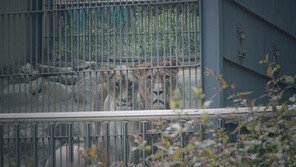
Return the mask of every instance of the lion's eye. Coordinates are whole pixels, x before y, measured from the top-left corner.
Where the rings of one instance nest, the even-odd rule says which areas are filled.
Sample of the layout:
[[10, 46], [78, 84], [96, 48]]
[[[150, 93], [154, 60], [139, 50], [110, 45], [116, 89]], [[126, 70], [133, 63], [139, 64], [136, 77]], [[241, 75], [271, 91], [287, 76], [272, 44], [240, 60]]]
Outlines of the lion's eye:
[[171, 76], [167, 75], [166, 74], [165, 79], [169, 79], [170, 77]]
[[116, 82], [115, 86], [118, 91], [119, 89], [119, 84], [117, 83]]
[[147, 78], [150, 80], [152, 79], [152, 78], [150, 74]]

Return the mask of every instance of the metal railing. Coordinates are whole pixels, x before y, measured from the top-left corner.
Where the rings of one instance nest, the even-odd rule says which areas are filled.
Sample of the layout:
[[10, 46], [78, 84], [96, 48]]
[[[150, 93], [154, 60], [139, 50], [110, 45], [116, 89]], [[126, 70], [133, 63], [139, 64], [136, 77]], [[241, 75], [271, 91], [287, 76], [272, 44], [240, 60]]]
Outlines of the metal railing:
[[[89, 163], [81, 157], [76, 150], [85, 150], [93, 146], [97, 147], [97, 153], [101, 158], [102, 162], [105, 158], [110, 158], [108, 162], [110, 166], [112, 161], [120, 161], [126, 165], [129, 163], [143, 163], [147, 154], [145, 151], [141, 151], [129, 153], [134, 141], [130, 140], [131, 136], [138, 134], [144, 139], [148, 140], [148, 145], [159, 140], [160, 134], [148, 131], [155, 128], [153, 122], [158, 122], [160, 119], [166, 126], [175, 121], [185, 121], [194, 118], [201, 118], [201, 115], [207, 113], [210, 120], [217, 120], [221, 121], [230, 119], [229, 113], [231, 115], [231, 119], [235, 118], [245, 118], [249, 117], [251, 113], [249, 108], [219, 108], [217, 109], [195, 109], [178, 111], [168, 110], [132, 111], [100, 112], [71, 112], [49, 113], [14, 113], [0, 114], [0, 153], [0, 165], [5, 166], [10, 163], [19, 166], [25, 162], [24, 160], [28, 159], [39, 166], [59, 166], [68, 165], [73, 163], [83, 165]], [[265, 111], [265, 107], [254, 107], [251, 114], [262, 115], [269, 117], [274, 116], [271, 107]], [[200, 125], [196, 125], [184, 133], [191, 137], [204, 128]], [[290, 110], [295, 109], [295, 106], [290, 106]], [[222, 122], [217, 124], [217, 126], [223, 126]], [[152, 148], [152, 153], [156, 152]]]

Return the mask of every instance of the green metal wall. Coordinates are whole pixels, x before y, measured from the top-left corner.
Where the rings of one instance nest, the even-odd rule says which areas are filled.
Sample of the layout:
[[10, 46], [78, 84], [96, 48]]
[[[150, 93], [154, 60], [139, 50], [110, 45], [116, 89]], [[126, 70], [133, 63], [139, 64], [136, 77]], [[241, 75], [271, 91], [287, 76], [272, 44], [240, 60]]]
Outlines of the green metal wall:
[[[202, 0], [201, 17], [202, 21], [201, 26], [202, 52], [202, 72], [205, 72], [206, 67], [214, 70], [223, 75], [228, 83], [235, 83], [238, 92], [247, 91], [253, 91], [253, 94], [247, 97], [251, 99], [262, 95], [265, 91], [264, 87], [269, 78], [266, 75], [266, 67], [258, 62], [265, 58], [266, 53], [273, 61], [275, 54], [275, 50], [279, 50], [279, 55], [277, 63], [281, 65], [281, 73], [289, 75], [296, 75], [296, 65], [295, 67], [296, 58], [296, 1], [292, 0], [284, 0], [280, 1], [276, 0], [220, 0]], [[216, 92], [211, 89], [219, 84], [212, 78], [207, 77], [202, 79], [202, 84], [205, 92], [209, 97]], [[232, 105], [226, 98], [232, 93], [226, 91], [218, 94], [216, 100], [211, 107], [220, 107]], [[238, 24], [240, 24], [241, 29], [246, 38], [241, 40], [241, 44], [239, 44], [238, 31]], [[239, 58], [239, 47], [245, 54], [245, 58]], [[295, 92], [296, 88], [294, 84], [294, 88], [289, 93]]]
[[[7, 0], [1, 0], [0, 3], [0, 14], [1, 12], [0, 19], [0, 53], [1, 57], [0, 64], [0, 70], [6, 67], [10, 66], [19, 62], [24, 62], [25, 57], [30, 53], [29, 40], [30, 42], [30, 16], [22, 13], [23, 12], [30, 10], [30, 1], [16, 1], [18, 2]], [[12, 13], [8, 16], [7, 13]]]

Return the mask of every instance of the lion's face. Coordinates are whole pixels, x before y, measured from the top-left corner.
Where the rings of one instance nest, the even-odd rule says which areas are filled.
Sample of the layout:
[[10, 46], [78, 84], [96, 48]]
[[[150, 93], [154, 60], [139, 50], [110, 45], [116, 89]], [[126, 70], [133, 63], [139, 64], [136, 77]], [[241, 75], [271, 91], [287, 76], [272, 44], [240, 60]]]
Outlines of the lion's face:
[[[138, 77], [129, 69], [131, 68], [122, 68], [127, 70], [117, 71], [115, 72], [110, 76], [109, 93], [105, 100], [104, 106], [104, 110], [118, 111], [119, 110], [132, 110], [139, 109], [139, 96]], [[117, 70], [120, 68], [116, 68]]]
[[[141, 71], [141, 88], [140, 92], [141, 96], [141, 100], [142, 104], [145, 109], [169, 109], [170, 107], [169, 103], [171, 98], [172, 98], [172, 94], [176, 89], [177, 82], [176, 79], [177, 69], [175, 68], [160, 68], [158, 69], [154, 69], [144, 70]], [[160, 62], [160, 66], [164, 66], [164, 63], [167, 65], [165, 66], [170, 66], [170, 61], [165, 61], [167, 62]], [[176, 66], [176, 61], [172, 61], [172, 66]], [[151, 67], [151, 64], [147, 64], [146, 67]], [[156, 63], [153, 63], [154, 68]]]

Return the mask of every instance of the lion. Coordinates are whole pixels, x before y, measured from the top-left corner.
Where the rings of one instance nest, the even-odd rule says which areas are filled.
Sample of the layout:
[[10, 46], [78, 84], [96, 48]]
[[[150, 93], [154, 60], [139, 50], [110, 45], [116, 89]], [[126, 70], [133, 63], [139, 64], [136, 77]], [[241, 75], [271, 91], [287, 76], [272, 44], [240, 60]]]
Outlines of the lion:
[[141, 103], [139, 103], [139, 95], [140, 97], [138, 83], [138, 78], [137, 74], [132, 71], [129, 67], [123, 66], [122, 66], [120, 70], [120, 67], [115, 68], [115, 72], [110, 75], [109, 86], [110, 87], [105, 90], [109, 90], [107, 95], [105, 98], [104, 107], [104, 111], [113, 111], [132, 110], [137, 110], [141, 109]]
[[[176, 60], [168, 60], [164, 61], [159, 61], [157, 66], [157, 61], [153, 61], [153, 65], [151, 62], [145, 64], [143, 63], [137, 65], [138, 67], [145, 68], [145, 70], [140, 70], [140, 80], [141, 87], [140, 92], [140, 96], [142, 107], [149, 110], [162, 109], [170, 109], [170, 100], [172, 99], [173, 95], [177, 94], [179, 90], [177, 84], [177, 65], [181, 65], [181, 62]], [[156, 69], [154, 68], [153, 69], [150, 67], [157, 67]]]
[[[140, 97], [139, 86], [139, 82], [137, 74], [132, 71], [131, 68], [125, 66], [114, 68], [115, 72], [109, 75], [109, 82], [108, 86], [105, 90], [109, 90], [104, 102], [104, 111], [119, 111], [134, 110], [138, 110], [142, 109], [141, 103], [139, 99]], [[116, 154], [116, 157], [120, 157], [119, 153], [121, 149], [121, 145], [123, 141], [121, 141], [120, 137], [122, 130], [121, 122], [113, 122], [113, 121], [109, 123], [110, 128], [110, 143], [109, 162], [113, 163], [121, 158], [114, 159]], [[133, 128], [137, 129], [137, 123], [134, 127], [131, 121], [128, 124], [128, 129], [129, 133], [133, 133]], [[130, 148], [129, 153], [129, 162], [133, 161], [132, 160], [132, 151]], [[102, 128], [102, 135], [107, 133], [104, 126]], [[132, 144], [132, 137], [129, 137], [129, 143]], [[117, 136], [116, 138], [112, 136]], [[116, 132], [115, 130], [116, 127]]]

